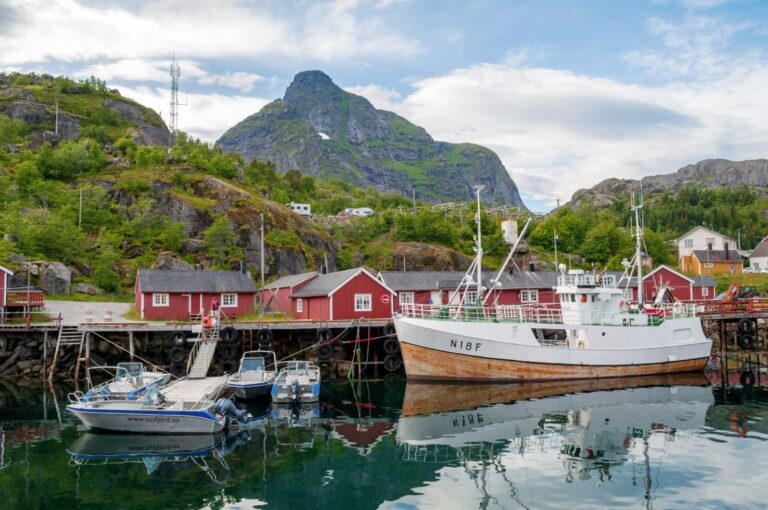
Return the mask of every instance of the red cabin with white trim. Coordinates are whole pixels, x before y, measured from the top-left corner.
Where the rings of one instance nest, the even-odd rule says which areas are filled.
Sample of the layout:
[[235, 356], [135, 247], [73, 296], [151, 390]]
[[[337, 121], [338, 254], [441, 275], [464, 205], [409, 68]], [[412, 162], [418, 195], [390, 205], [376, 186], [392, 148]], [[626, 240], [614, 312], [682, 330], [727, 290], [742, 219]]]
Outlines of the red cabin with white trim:
[[138, 270], [135, 288], [135, 305], [142, 319], [155, 320], [187, 320], [193, 316], [210, 312], [214, 297], [218, 299], [221, 311], [227, 317], [241, 316], [254, 310], [257, 289], [249, 273], [238, 271], [157, 270]]
[[313, 279], [321, 273], [315, 272], [309, 272], [296, 275], [291, 275], [283, 277], [265, 286], [259, 290], [259, 299], [265, 312], [281, 313], [289, 317], [295, 317], [291, 295], [298, 291], [313, 280]]
[[293, 316], [298, 319], [304, 319], [318, 321], [366, 319], [391, 319], [394, 303], [395, 293], [363, 267], [344, 271], [318, 275], [300, 289], [291, 294]]
[[5, 319], [6, 313], [6, 309], [8, 302], [8, 289], [10, 277], [13, 277], [13, 272], [6, 268], [0, 265], [0, 320]]

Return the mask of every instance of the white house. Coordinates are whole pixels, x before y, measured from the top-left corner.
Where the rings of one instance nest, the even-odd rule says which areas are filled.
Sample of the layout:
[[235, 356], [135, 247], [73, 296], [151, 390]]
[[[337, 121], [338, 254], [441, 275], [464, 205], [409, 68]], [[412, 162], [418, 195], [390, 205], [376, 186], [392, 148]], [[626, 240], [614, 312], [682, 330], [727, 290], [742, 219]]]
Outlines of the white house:
[[692, 255], [694, 250], [703, 250], [716, 251], [725, 250], [725, 244], [728, 243], [728, 247], [731, 251], [737, 249], [737, 243], [735, 239], [726, 236], [702, 226], [697, 226], [679, 238], [677, 239], [679, 260]]
[[765, 272], [768, 271], [768, 235], [759, 243], [751, 253], [749, 257], [750, 267], [757, 271]]
[[291, 202], [290, 204], [291, 211], [303, 216], [311, 216], [311, 208], [310, 204], [298, 203]]
[[366, 207], [360, 208], [349, 208], [345, 209], [346, 213], [352, 216], [369, 216], [373, 215], [374, 211], [370, 208]]

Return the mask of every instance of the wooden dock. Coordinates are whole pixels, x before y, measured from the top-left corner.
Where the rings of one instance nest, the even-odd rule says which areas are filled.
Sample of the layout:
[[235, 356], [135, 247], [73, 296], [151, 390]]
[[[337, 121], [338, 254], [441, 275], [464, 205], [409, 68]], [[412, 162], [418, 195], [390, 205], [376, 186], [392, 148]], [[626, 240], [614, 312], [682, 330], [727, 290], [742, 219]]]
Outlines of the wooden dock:
[[161, 389], [161, 393], [169, 400], [176, 401], [181, 400], [187, 402], [196, 402], [200, 400], [214, 400], [220, 396], [226, 388], [225, 384], [228, 376], [220, 376], [216, 377], [208, 377], [196, 379], [189, 379], [185, 378], [174, 381], [170, 383]]

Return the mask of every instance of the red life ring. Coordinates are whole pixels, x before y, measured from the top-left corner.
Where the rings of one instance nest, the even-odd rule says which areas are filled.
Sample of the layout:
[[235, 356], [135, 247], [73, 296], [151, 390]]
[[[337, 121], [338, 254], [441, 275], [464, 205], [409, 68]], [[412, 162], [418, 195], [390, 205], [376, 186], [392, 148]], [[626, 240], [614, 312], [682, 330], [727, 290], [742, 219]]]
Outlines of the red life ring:
[[619, 307], [622, 312], [627, 312], [629, 309], [629, 303], [623, 299], [619, 301]]

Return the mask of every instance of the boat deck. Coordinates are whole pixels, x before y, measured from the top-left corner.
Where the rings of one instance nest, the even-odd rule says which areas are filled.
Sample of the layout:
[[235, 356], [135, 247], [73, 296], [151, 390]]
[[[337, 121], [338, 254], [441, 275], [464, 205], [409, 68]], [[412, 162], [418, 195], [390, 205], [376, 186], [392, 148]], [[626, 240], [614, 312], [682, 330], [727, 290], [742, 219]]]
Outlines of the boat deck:
[[180, 400], [196, 402], [203, 399], [212, 400], [216, 399], [226, 387], [226, 380], [228, 376], [221, 376], [217, 377], [209, 377], [197, 379], [181, 379], [170, 383], [161, 390], [163, 395], [169, 400]]

